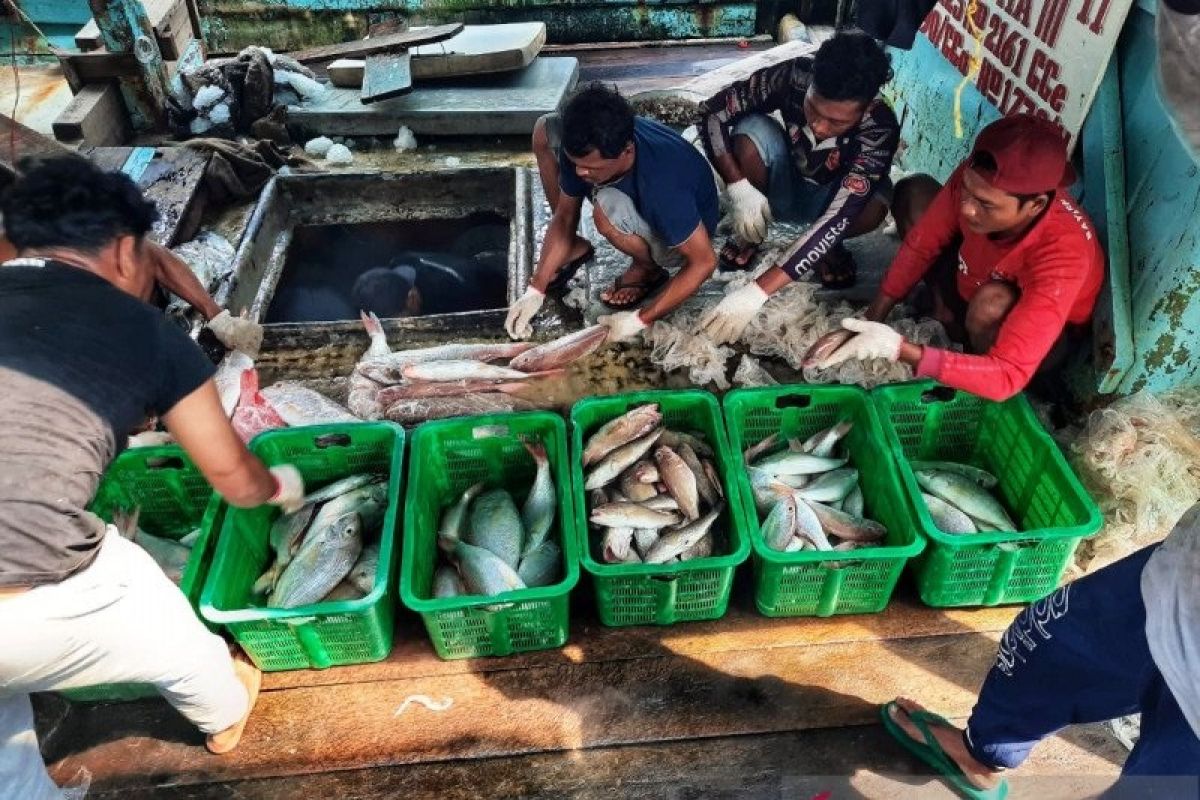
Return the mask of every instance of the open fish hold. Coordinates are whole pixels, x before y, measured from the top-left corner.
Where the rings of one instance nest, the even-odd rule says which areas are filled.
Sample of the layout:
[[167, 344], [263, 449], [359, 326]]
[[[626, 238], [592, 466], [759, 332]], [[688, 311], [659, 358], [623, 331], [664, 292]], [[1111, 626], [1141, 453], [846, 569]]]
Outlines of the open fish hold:
[[[726, 611], [734, 568], [748, 556], [749, 544], [733, 494], [730, 468], [738, 462], [730, 455], [717, 401], [708, 392], [662, 390], [588, 398], [577, 403], [571, 411], [573, 468], [576, 480], [575, 514], [585, 547], [581, 549], [582, 567], [591, 574], [599, 617], [604, 625], [669, 624], [681, 621], [718, 618]], [[637, 410], [654, 407], [659, 418], [625, 443], [641, 442], [639, 461], [652, 463], [659, 480], [652, 483], [657, 496], [641, 502], [617, 494], [620, 476], [605, 484], [606, 497], [584, 489], [588, 477], [598, 476], [597, 468], [612, 452], [596, 456], [594, 443]], [[711, 460], [712, 469], [705, 469], [704, 461]], [[606, 483], [606, 475], [592, 483]]]
[[577, 537], [574, 531], [565, 424], [558, 414], [537, 411], [528, 413], [488, 415], [427, 423], [413, 432], [404, 525], [404, 552], [401, 562], [400, 589], [402, 603], [420, 615], [436, 652], [443, 658], [481, 657], [562, 646], [567, 637], [569, 592], [578, 580]]
[[[884, 435], [868, 394], [856, 386], [793, 386], [735, 390], [723, 399], [731, 449], [741, 452], [774, 434], [777, 447], [738, 473], [739, 496], [754, 544], [756, 606], [766, 616], [794, 616], [876, 612], [886, 606], [907, 561], [922, 550], [926, 542], [916, 532], [903, 483], [892, 460], [886, 457]], [[812, 473], [800, 487], [784, 485], [786, 476], [769, 473], [772, 455], [787, 468], [789, 458], [804, 466], [815, 464], [831, 468]], [[775, 510], [785, 497], [789, 503]]]
[[[269, 540], [272, 524], [281, 514], [275, 507], [228, 508], [199, 607], [204, 620], [224, 626], [259, 668], [270, 671], [327, 667], [381, 660], [391, 651], [395, 609], [395, 572], [398, 556], [405, 433], [400, 426], [386, 422], [358, 422], [267, 431], [253, 441], [250, 449], [267, 464], [292, 463], [300, 472], [311, 495], [329, 495], [361, 480], [340, 481], [359, 475], [379, 476], [383, 483], [369, 482], [315, 505], [305, 537], [269, 596], [253, 595], [250, 584], [268, 568], [274, 555]], [[325, 547], [317, 547], [317, 518], [328, 522]], [[360, 546], [355, 553], [352, 523], [339, 520], [358, 517]], [[356, 599], [346, 588], [355, 583], [370, 589]], [[268, 606], [272, 595], [278, 606], [300, 604], [290, 608]], [[344, 573], [336, 583], [329, 576]]]

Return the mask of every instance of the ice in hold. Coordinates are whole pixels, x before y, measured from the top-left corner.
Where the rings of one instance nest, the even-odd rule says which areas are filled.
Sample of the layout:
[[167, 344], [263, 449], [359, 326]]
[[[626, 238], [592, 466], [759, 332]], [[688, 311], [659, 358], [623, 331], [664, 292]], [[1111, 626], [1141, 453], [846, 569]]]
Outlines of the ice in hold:
[[305, 144], [305, 150], [306, 154], [314, 157], [321, 158], [325, 157], [334, 144], [330, 138], [325, 136], [321, 136], [310, 140]]
[[221, 124], [229, 122], [231, 118], [229, 107], [227, 103], [219, 103], [213, 107], [209, 113], [209, 117], [214, 124]]
[[205, 133], [213, 127], [213, 123], [206, 117], [202, 116], [198, 116], [189, 123], [189, 131], [194, 135], [201, 135]]
[[225, 97], [225, 91], [218, 86], [212, 85], [207, 85], [202, 87], [197, 91], [192, 104], [194, 109], [202, 112], [220, 102]]
[[418, 146], [417, 140], [411, 129], [406, 126], [402, 126], [399, 130], [398, 134], [393, 143], [394, 149], [398, 152], [404, 152], [410, 150], [415, 150]]
[[326, 162], [330, 164], [349, 164], [353, 163], [354, 158], [348, 147], [340, 144], [335, 144], [330, 147], [327, 152], [325, 158]]
[[460, 157], [454, 156], [448, 156], [444, 159], [445, 165], [453, 167], [461, 165], [462, 161]]

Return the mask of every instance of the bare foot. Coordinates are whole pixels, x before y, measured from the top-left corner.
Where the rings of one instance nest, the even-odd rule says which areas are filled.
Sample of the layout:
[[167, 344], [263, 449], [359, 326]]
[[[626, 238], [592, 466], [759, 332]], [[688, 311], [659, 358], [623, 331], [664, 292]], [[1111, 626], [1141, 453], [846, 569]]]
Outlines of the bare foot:
[[[977, 761], [968, 751], [964, 742], [962, 730], [951, 725], [941, 725], [928, 720], [927, 725], [944, 752], [962, 771], [968, 782], [980, 789], [987, 790], [994, 788], [999, 781], [998, 773]], [[895, 702], [899, 709], [889, 709], [889, 716], [904, 732], [911, 739], [918, 743], [924, 743], [926, 739], [909, 717], [909, 713], [928, 710], [909, 698], [897, 698]]]
[[239, 743], [258, 696], [262, 678], [262, 672], [236, 655], [233, 659], [233, 665], [236, 676], [246, 689], [248, 696], [248, 704], [245, 714], [238, 722], [226, 729], [207, 737], [206, 746], [214, 754], [225, 754], [236, 748]]
[[654, 263], [642, 263], [634, 261], [612, 286], [600, 295], [603, 302], [618, 306], [625, 306], [637, 304], [648, 295], [648, 286], [661, 268]]

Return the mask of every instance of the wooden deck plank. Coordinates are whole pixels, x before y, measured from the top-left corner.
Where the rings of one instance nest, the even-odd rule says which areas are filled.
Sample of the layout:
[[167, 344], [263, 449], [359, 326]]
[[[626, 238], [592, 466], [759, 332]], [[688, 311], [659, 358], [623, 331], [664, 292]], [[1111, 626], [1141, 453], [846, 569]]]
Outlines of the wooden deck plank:
[[[289, 775], [451, 759], [492, 757], [650, 742], [778, 732], [874, 723], [879, 703], [920, 686], [922, 699], [946, 714], [963, 717], [973, 707], [975, 691], [994, 657], [995, 635], [965, 633], [961, 635], [789, 646], [682, 656], [662, 645], [633, 660], [596, 662], [559, 652], [557, 663], [523, 669], [269, 691], [262, 693], [240, 749], [232, 757], [213, 757], [200, 746], [200, 735], [159, 701], [79, 708], [43, 745], [57, 778], [67, 778], [86, 766], [99, 786], [148, 785], [162, 775], [180, 784]], [[452, 706], [438, 713], [408, 699], [419, 696]]]

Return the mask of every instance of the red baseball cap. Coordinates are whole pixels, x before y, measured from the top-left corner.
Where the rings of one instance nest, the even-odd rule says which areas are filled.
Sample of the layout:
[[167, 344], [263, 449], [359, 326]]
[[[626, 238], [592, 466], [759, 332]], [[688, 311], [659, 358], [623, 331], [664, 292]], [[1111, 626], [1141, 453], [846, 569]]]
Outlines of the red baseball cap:
[[979, 172], [993, 187], [1015, 195], [1028, 195], [1045, 193], [1073, 185], [1076, 173], [1068, 160], [1066, 142], [1061, 131], [1053, 122], [1030, 114], [1017, 114], [1002, 118], [990, 124], [978, 134], [971, 157], [981, 153], [988, 153], [997, 164], [994, 172]]

